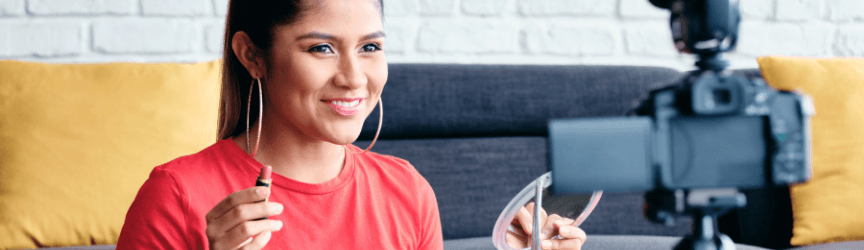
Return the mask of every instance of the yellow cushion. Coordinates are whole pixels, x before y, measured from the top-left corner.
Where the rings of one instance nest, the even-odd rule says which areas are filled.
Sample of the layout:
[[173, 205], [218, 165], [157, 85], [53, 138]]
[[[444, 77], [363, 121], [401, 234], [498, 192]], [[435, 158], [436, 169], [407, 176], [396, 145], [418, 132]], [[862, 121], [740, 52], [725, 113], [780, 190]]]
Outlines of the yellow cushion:
[[193, 64], [150, 64], [128, 63], [92, 64], [48, 64], [5, 60], [0, 62], [0, 249], [99, 244], [116, 244], [126, 213], [138, 190], [154, 167], [180, 156], [197, 152], [216, 141], [220, 65], [218, 61]]
[[776, 88], [789, 90], [798, 89], [812, 97], [816, 108], [816, 114], [812, 120], [812, 134], [813, 174], [809, 182], [791, 187], [792, 210], [794, 219], [791, 245], [807, 245], [831, 242], [864, 240], [864, 60], [860, 58], [842, 58], [826, 59], [779, 57], [772, 56], [757, 58], [763, 76], [770, 85]]

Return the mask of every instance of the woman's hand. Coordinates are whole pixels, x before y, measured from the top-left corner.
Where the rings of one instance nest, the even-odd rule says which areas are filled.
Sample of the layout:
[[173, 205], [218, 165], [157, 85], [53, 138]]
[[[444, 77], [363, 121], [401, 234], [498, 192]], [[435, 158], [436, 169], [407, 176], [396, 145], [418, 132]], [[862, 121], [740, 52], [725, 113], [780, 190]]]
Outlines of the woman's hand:
[[207, 228], [206, 233], [211, 249], [217, 250], [228, 249], [262, 249], [271, 238], [271, 231], [279, 231], [283, 225], [282, 221], [268, 219], [262, 220], [254, 220], [256, 219], [279, 214], [283, 211], [283, 204], [263, 201], [270, 195], [270, 190], [265, 187], [254, 187], [236, 192], [229, 195], [212, 208], [206, 215]]
[[[575, 226], [571, 226], [573, 219], [563, 218], [556, 214], [546, 216], [546, 211], [541, 209], [541, 220], [543, 220], [540, 238], [542, 240], [541, 244], [541, 248], [545, 250], [571, 249], [576, 250], [581, 249], [582, 244], [586, 241], [587, 237], [584, 231]], [[532, 244], [533, 220], [534, 203], [529, 203], [526, 207], [520, 208], [511, 224], [513, 230], [508, 230], [507, 242], [511, 247], [520, 248], [524, 248], [528, 247]], [[551, 238], [557, 235], [561, 236], [555, 239]]]

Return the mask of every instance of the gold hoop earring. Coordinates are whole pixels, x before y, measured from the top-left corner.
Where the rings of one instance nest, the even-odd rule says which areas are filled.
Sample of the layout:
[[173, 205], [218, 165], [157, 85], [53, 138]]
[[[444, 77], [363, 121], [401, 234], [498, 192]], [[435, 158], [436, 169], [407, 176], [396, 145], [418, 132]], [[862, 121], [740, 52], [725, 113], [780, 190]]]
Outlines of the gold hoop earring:
[[263, 125], [262, 121], [263, 117], [263, 90], [262, 90], [260, 78], [256, 78], [259, 90], [259, 115], [258, 119], [259, 125], [254, 151], [250, 147], [250, 140], [249, 136], [250, 124], [250, 115], [251, 105], [252, 91], [255, 85], [253, 80], [253, 84], [250, 84], [249, 96], [247, 102], [247, 108], [246, 131], [246, 140], [247, 150], [251, 150], [251, 156], [254, 157], [257, 152], [260, 142], [261, 130]]
[[[380, 134], [382, 121], [383, 121], [383, 104], [380, 98], [379, 99], [378, 105], [379, 109], [379, 118], [377, 130], [375, 135], [372, 141], [368, 147], [363, 151], [360, 153], [356, 153], [350, 152], [355, 155], [359, 154], [363, 154], [367, 152], [373, 147], [377, 140]], [[347, 151], [347, 146], [346, 149]]]

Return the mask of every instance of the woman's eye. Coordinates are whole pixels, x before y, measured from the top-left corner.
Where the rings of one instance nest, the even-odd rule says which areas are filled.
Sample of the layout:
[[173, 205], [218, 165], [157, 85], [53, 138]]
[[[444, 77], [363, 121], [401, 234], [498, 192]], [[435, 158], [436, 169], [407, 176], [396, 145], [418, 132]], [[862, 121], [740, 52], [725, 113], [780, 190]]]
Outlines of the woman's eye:
[[381, 48], [379, 45], [372, 43], [364, 45], [363, 45], [361, 49], [362, 52], [373, 52], [381, 50]]
[[320, 44], [322, 45], [318, 45], [314, 46], [307, 51], [309, 52], [326, 53], [328, 54], [333, 53], [333, 50], [331, 46], [327, 44]]

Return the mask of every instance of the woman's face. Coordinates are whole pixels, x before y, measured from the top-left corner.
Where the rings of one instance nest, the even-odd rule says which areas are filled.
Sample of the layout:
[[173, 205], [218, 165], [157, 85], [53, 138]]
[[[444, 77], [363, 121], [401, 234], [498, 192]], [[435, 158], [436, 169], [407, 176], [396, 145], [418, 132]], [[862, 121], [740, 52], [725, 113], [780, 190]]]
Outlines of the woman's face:
[[265, 108], [264, 123], [276, 122], [303, 136], [338, 144], [352, 143], [359, 135], [364, 121], [377, 104], [388, 76], [388, 67], [382, 50], [384, 39], [381, 15], [375, 0], [324, 0], [314, 2], [313, 7], [297, 22], [278, 28], [275, 34], [273, 46], [265, 63], [267, 70], [265, 82]]

